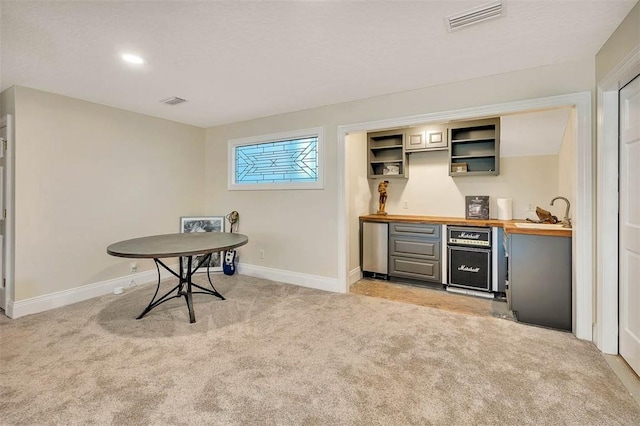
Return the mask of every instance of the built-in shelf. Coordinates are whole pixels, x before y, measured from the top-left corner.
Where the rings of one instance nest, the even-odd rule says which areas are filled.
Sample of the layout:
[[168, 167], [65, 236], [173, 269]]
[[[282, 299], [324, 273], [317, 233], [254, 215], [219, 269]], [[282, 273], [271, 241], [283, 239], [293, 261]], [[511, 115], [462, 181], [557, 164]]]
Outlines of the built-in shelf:
[[488, 119], [449, 123], [449, 176], [466, 176], [499, 175], [499, 159], [500, 118]]
[[495, 156], [492, 154], [486, 154], [484, 155], [467, 155], [453, 156], [450, 158], [455, 159], [463, 159], [482, 158], [491, 158]]
[[404, 144], [405, 134], [403, 129], [368, 133], [368, 178], [391, 178], [395, 177], [408, 178], [408, 159], [405, 150]]

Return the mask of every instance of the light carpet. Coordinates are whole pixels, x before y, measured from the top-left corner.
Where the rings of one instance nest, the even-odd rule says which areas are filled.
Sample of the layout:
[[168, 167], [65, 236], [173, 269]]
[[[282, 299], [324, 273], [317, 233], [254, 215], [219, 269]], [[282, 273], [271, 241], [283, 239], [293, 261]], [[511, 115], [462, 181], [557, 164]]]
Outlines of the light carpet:
[[594, 346], [569, 334], [489, 317], [479, 317], [357, 295], [335, 294], [238, 275], [216, 277], [216, 286], [227, 298], [226, 302], [207, 295], [194, 295], [197, 323], [189, 324], [184, 300], [175, 298], [150, 312], [143, 320], [135, 320], [153, 294], [155, 286], [138, 287], [119, 296], [111, 295], [15, 320], [0, 318], [0, 424], [104, 424], [345, 425], [640, 425], [640, 410]]

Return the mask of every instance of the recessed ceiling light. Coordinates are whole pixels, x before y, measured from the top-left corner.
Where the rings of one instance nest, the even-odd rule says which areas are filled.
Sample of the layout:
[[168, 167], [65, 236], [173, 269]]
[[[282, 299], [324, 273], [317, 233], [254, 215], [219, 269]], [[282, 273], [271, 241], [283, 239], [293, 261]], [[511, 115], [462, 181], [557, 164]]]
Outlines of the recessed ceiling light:
[[124, 61], [134, 64], [142, 64], [145, 62], [143, 58], [139, 56], [131, 54], [124, 54], [121, 56]]

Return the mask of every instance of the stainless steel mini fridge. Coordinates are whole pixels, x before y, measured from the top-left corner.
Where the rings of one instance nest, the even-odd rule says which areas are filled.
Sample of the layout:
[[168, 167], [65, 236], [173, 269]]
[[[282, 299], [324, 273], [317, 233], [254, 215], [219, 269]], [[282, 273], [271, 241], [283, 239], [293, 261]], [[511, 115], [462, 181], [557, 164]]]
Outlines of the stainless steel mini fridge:
[[381, 275], [387, 276], [388, 272], [388, 223], [362, 222], [362, 271], [364, 276]]

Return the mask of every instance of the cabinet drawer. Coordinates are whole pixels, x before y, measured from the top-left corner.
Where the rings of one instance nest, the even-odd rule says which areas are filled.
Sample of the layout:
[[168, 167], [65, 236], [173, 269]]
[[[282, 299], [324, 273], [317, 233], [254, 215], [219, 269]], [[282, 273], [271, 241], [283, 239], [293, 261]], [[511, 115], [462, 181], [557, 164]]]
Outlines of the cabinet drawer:
[[412, 234], [418, 236], [433, 238], [439, 238], [441, 225], [431, 224], [420, 224], [398, 223], [390, 223], [390, 234], [405, 235]]
[[416, 238], [414, 239], [395, 236], [390, 237], [390, 255], [422, 258], [436, 260], [440, 260], [440, 240], [420, 239]]
[[439, 261], [432, 261], [394, 256], [390, 256], [389, 275], [393, 276], [410, 278], [419, 280], [440, 281], [440, 273], [441, 269]]

